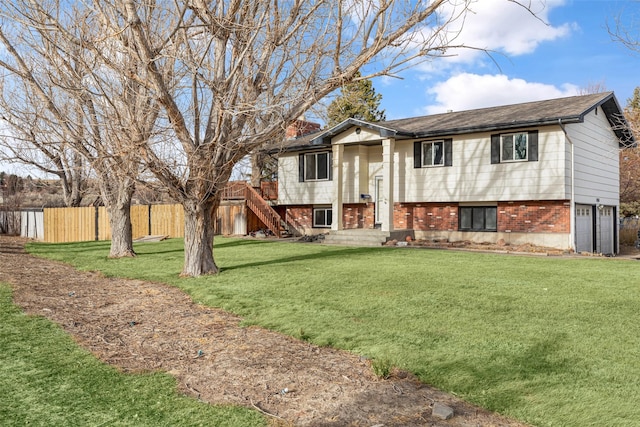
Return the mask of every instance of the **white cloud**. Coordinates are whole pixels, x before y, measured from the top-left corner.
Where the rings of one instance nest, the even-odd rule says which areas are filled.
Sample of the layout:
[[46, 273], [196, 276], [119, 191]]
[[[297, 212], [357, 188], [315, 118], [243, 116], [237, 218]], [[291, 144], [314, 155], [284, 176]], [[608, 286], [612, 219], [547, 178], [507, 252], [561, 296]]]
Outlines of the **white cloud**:
[[501, 105], [505, 105], [577, 95], [580, 87], [570, 84], [564, 84], [559, 88], [552, 85], [527, 81], [515, 78], [511, 79], [504, 75], [482, 75], [463, 73], [454, 76], [445, 81], [436, 84], [427, 92], [435, 96], [436, 104], [426, 106], [423, 110], [425, 114], [431, 114], [442, 113], [450, 110], [457, 111]]
[[[549, 12], [555, 7], [562, 5], [563, 1], [551, 0], [544, 2], [537, 0], [531, 2], [531, 12], [513, 2], [506, 2], [502, 0], [482, 0], [470, 6], [473, 12], [468, 18], [463, 29], [462, 36], [465, 42], [481, 48], [496, 49], [504, 52], [509, 55], [519, 55], [533, 52], [540, 43], [557, 39], [569, 34], [571, 26], [566, 23], [556, 27], [545, 22], [549, 22]], [[530, 13], [536, 13], [537, 18]]]
[[[445, 63], [454, 64], [467, 64], [476, 62], [480, 58], [487, 58], [482, 50], [508, 55], [510, 57], [533, 53], [541, 43], [552, 41], [566, 36], [578, 27], [576, 23], [565, 23], [555, 26], [549, 23], [550, 13], [553, 9], [564, 5], [565, 0], [534, 0], [521, 2], [529, 6], [528, 9], [521, 5], [507, 0], [477, 0], [472, 2], [464, 20], [458, 20], [448, 29], [450, 34], [455, 34], [459, 31], [457, 37], [451, 41], [451, 45], [462, 45], [471, 49], [459, 48], [449, 49], [446, 53], [453, 56], [446, 58]], [[454, 5], [445, 9], [444, 15], [455, 16], [459, 11]], [[425, 68], [433, 72], [434, 63], [427, 63]], [[438, 66], [443, 66], [442, 62], [438, 61]]]

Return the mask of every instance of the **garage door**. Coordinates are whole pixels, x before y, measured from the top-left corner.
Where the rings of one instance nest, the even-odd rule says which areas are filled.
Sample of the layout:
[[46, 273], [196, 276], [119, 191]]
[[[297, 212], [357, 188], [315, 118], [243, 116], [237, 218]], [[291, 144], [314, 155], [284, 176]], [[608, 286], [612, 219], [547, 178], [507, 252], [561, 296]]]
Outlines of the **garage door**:
[[606, 206], [599, 210], [600, 216], [600, 252], [606, 255], [610, 255], [614, 253], [614, 218], [613, 211], [614, 211], [612, 207]]
[[593, 223], [594, 225], [592, 207], [587, 205], [576, 205], [576, 252], [593, 252]]

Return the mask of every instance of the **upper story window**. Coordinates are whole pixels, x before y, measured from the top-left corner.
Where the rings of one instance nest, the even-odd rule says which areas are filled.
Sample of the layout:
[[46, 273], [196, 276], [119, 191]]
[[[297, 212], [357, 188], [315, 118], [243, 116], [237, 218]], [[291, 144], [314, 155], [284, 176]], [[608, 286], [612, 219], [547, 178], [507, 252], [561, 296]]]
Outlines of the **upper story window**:
[[444, 147], [444, 141], [436, 141], [432, 142], [422, 142], [422, 167], [433, 166], [444, 166], [444, 155], [443, 151]]
[[528, 145], [528, 133], [515, 133], [511, 134], [501, 135], [501, 162], [516, 161], [527, 161]]
[[498, 163], [515, 162], [538, 161], [538, 131], [529, 131], [527, 132], [519, 132], [491, 135], [491, 163], [495, 164]]
[[300, 181], [322, 181], [331, 180], [332, 159], [331, 152], [317, 152], [315, 153], [300, 154], [299, 159], [299, 175]]
[[418, 141], [414, 142], [414, 168], [418, 168], [440, 166], [452, 166], [452, 139], [443, 139], [445, 140], [427, 141]]

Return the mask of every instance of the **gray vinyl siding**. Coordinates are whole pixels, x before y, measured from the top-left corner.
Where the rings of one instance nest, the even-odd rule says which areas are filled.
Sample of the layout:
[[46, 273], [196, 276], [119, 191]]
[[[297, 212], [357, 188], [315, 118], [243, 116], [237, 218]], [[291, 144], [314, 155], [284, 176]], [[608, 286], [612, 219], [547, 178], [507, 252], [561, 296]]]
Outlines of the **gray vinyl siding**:
[[601, 109], [598, 113], [592, 112], [585, 117], [584, 123], [566, 126], [569, 135], [575, 146], [575, 197], [577, 203], [594, 204], [598, 203], [606, 205], [619, 206], [619, 148], [618, 141]]

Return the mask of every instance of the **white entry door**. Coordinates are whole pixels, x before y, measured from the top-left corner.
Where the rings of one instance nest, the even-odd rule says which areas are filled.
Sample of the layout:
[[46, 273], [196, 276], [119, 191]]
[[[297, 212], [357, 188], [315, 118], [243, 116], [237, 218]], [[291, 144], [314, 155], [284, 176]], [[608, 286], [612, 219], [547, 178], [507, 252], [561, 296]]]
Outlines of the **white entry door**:
[[381, 224], [381, 217], [380, 213], [385, 201], [383, 193], [383, 176], [375, 176], [375, 204], [374, 209], [375, 223], [376, 225]]

